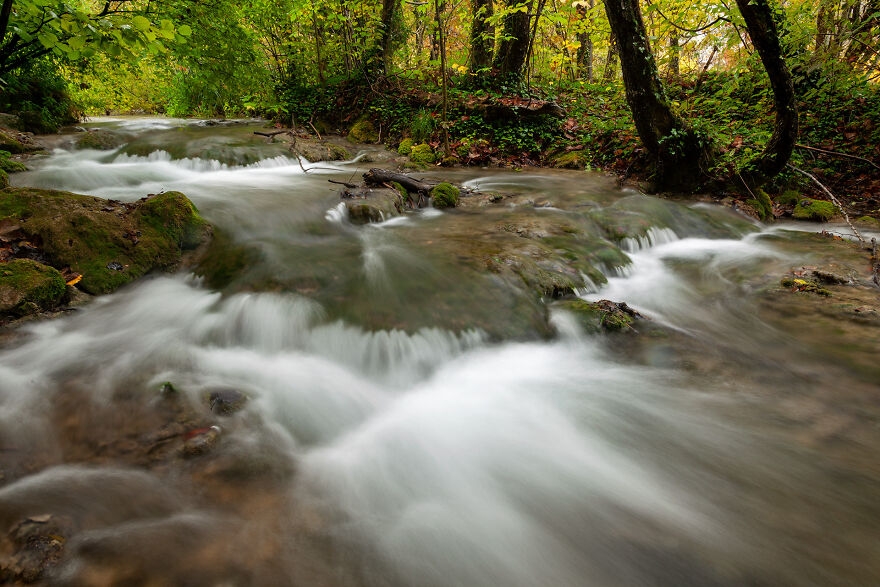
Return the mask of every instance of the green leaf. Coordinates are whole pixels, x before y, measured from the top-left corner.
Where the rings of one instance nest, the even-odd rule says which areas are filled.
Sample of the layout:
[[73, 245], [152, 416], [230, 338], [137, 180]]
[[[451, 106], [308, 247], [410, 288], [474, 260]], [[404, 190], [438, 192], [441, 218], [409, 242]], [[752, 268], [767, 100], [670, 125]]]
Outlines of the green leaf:
[[141, 31], [145, 31], [150, 29], [151, 25], [150, 21], [146, 18], [142, 16], [138, 15], [132, 19], [132, 25], [137, 29]]
[[80, 36], [74, 37], [67, 42], [71, 49], [78, 51], [82, 49], [85, 45], [87, 40], [85, 36]]
[[46, 33], [44, 34], [39, 34], [37, 37], [39, 41], [43, 46], [45, 48], [50, 49], [56, 46], [59, 41], [56, 35], [52, 33]]
[[192, 32], [192, 31], [191, 27], [185, 24], [183, 24], [177, 28], [177, 32], [181, 35], [185, 37], [187, 37], [191, 36]]

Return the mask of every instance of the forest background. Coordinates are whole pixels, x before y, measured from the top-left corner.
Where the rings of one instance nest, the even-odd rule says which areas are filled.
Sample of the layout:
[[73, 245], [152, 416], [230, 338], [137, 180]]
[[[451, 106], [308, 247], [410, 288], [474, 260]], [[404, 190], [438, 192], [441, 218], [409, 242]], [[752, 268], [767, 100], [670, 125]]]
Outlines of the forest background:
[[[315, 133], [342, 131], [361, 141], [386, 143], [408, 154], [415, 146], [422, 163], [482, 165], [538, 165], [607, 170], [644, 179], [657, 189], [700, 190], [748, 197], [757, 216], [767, 217], [799, 206], [804, 193], [837, 194], [855, 215], [880, 216], [880, 0], [713, 1], [696, 5], [679, 0], [577, 0], [257, 0], [73, 2], [51, 0], [4, 0], [0, 17], [0, 111], [16, 115], [21, 130], [47, 134], [91, 114], [124, 113], [211, 117], [258, 116]], [[825, 215], [803, 206], [801, 215]], [[767, 51], [779, 53], [777, 69]]]

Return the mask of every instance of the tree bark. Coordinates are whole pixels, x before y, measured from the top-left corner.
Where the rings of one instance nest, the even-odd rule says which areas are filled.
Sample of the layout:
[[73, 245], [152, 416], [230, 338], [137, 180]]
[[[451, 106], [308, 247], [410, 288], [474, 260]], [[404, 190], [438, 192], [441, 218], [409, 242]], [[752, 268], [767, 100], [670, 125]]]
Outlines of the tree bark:
[[688, 127], [672, 113], [659, 76], [637, 0], [605, 0], [605, 10], [618, 46], [627, 102], [632, 114], [637, 131], [654, 169], [653, 177], [655, 190], [694, 190], [704, 179], [704, 171], [710, 155], [707, 141]]
[[506, 9], [519, 9], [505, 15], [502, 24], [502, 38], [493, 64], [498, 73], [499, 82], [519, 82], [522, 77], [529, 50], [530, 30], [530, 16], [533, 0], [528, 0], [524, 2], [517, 0], [504, 0]]
[[[577, 39], [579, 43], [576, 60], [579, 77], [588, 82], [592, 82], [593, 78], [594, 45], [589, 31], [584, 28], [577, 34]], [[587, 17], [587, 6], [579, 2], [576, 6], [576, 11], [580, 22], [580, 26], [584, 27]], [[593, 7], [594, 0], [589, 0], [589, 8]]]
[[759, 186], [782, 171], [789, 160], [795, 146], [798, 134], [798, 112], [792, 77], [784, 59], [777, 28], [772, 11], [766, 0], [736, 0], [751, 40], [760, 57], [768, 76], [773, 94], [776, 113], [773, 133], [761, 155], [750, 166], [748, 171], [741, 174], [742, 178], [751, 188]]
[[487, 21], [493, 14], [493, 0], [472, 0], [472, 7], [474, 15], [470, 32], [471, 58], [471, 64], [470, 69], [471, 73], [491, 67], [494, 35], [494, 27]]

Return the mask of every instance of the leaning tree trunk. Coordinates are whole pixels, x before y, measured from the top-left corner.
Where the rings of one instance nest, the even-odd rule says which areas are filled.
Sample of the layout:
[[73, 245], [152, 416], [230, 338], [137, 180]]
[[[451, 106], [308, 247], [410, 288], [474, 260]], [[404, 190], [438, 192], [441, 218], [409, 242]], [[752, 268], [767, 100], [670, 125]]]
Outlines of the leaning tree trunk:
[[491, 67], [494, 38], [494, 27], [490, 20], [493, 14], [493, 0], [472, 0], [473, 18], [470, 34], [471, 54], [471, 72], [475, 73], [481, 70]]
[[656, 64], [649, 43], [637, 0], [605, 0], [605, 9], [614, 37], [618, 40], [617, 44], [628, 106], [631, 111], [638, 134], [654, 168], [653, 178], [656, 190], [693, 190], [704, 180], [704, 171], [709, 153], [706, 141], [686, 126], [671, 110], [658, 74]]
[[502, 39], [499, 45], [494, 61], [494, 66], [498, 73], [498, 79], [501, 83], [510, 82], [517, 82], [521, 80], [528, 55], [530, 35], [530, 13], [533, 2], [529, 0], [525, 2], [517, 0], [505, 0], [506, 10], [525, 7], [525, 10], [516, 10], [505, 15], [502, 22]]
[[796, 99], [791, 74], [784, 60], [778, 33], [771, 9], [766, 0], [736, 0], [753, 45], [757, 51], [768, 76], [773, 93], [776, 113], [773, 133], [761, 155], [749, 166], [750, 170], [741, 174], [743, 180], [750, 189], [761, 185], [781, 172], [789, 160], [795, 146], [798, 134], [798, 115]]

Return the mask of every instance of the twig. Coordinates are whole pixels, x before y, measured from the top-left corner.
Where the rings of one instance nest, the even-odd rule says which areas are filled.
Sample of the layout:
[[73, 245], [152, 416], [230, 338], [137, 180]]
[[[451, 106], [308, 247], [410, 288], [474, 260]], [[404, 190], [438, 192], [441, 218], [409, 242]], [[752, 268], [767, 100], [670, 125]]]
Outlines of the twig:
[[334, 184], [337, 184], [345, 186], [346, 188], [353, 189], [358, 188], [359, 186], [355, 184], [329, 179], [327, 181]]
[[313, 124], [311, 120], [308, 123], [314, 131], [316, 134], [319, 140], [323, 140], [320, 134], [316, 128]]
[[786, 166], [804, 175], [810, 179], [821, 188], [842, 213], [848, 225], [863, 246], [865, 243], [864, 239], [852, 223], [847, 213], [841, 203], [832, 192], [813, 175], [806, 171], [796, 167], [790, 163]]
[[835, 156], [859, 160], [867, 163], [880, 171], [880, 166], [872, 161], [862, 157], [839, 152], [822, 149], [820, 148], [812, 147], [800, 144], [795, 144], [796, 147], [807, 150]]

